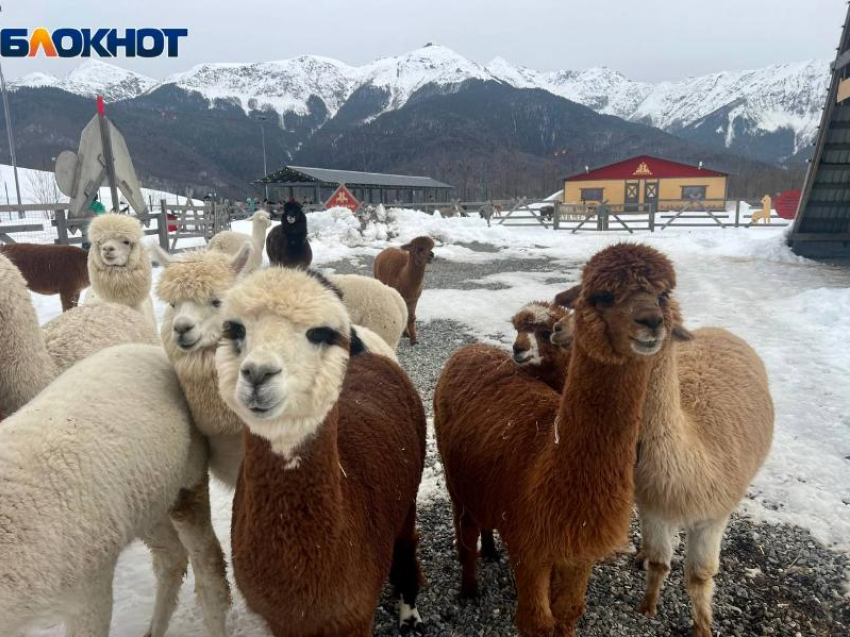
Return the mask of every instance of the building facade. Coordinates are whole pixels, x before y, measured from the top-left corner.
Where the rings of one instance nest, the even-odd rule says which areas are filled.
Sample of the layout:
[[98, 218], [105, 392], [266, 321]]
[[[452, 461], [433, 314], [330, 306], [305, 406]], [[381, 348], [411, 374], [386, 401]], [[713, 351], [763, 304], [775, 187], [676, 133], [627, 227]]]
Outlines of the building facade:
[[564, 203], [598, 203], [604, 201], [608, 204], [639, 208], [641, 204], [655, 204], [657, 210], [681, 209], [683, 204], [692, 203], [695, 208], [724, 210], [727, 191], [727, 174], [698, 166], [684, 164], [646, 155], [642, 155], [564, 178]]

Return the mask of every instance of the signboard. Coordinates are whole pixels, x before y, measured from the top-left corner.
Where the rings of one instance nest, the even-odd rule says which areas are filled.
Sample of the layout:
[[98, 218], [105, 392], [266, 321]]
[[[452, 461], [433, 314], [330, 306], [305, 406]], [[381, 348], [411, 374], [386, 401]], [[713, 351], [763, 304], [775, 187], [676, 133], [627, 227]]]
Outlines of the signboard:
[[795, 218], [797, 210], [801, 197], [801, 190], [788, 190], [777, 195], [773, 202], [776, 210], [780, 217], [790, 220]]
[[340, 184], [337, 189], [325, 204], [326, 208], [337, 207], [344, 207], [349, 209], [353, 212], [356, 211], [360, 204], [344, 184]]

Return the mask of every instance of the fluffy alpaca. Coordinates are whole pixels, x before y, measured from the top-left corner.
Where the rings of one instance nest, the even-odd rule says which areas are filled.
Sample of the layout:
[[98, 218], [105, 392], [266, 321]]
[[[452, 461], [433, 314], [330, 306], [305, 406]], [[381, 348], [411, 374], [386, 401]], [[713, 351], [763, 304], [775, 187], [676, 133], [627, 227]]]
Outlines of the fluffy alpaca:
[[666, 300], [676, 281], [670, 261], [653, 248], [620, 243], [592, 256], [583, 272], [583, 292], [576, 304], [572, 350], [567, 378], [561, 398], [548, 386], [504, 365], [504, 352], [481, 344], [461, 348], [445, 365], [434, 394], [436, 436], [454, 509], [458, 551], [463, 570], [461, 595], [478, 595], [475, 571], [477, 538], [481, 529], [497, 529], [506, 545], [516, 580], [518, 599], [516, 622], [522, 635], [575, 635], [575, 625], [583, 613], [585, 591], [592, 564], [616, 549], [626, 536], [632, 506], [637, 439], [652, 356], [656, 355], [680, 318]]
[[215, 352], [222, 334], [221, 301], [247, 266], [252, 249], [248, 243], [244, 245], [235, 257], [213, 251], [195, 251], [173, 258], [157, 247], [153, 248], [156, 259], [164, 268], [156, 290], [157, 296], [169, 305], [165, 312], [160, 334], [162, 343], [180, 381], [197, 427], [210, 441], [210, 472], [228, 486], [235, 486], [242, 457], [241, 420], [223, 401], [218, 390], [218, 380], [214, 364]]
[[152, 552], [158, 590], [148, 636], [162, 637], [175, 608], [188, 557], [196, 577], [196, 590], [208, 635], [225, 636], [225, 620], [230, 600], [223, 553], [211, 526], [204, 441], [194, 428], [173, 369], [159, 346], [123, 345], [102, 351], [74, 366], [0, 426], [0, 500], [3, 504], [0, 562], [0, 624], [5, 635], [15, 634], [34, 621], [59, 615], [65, 622], [68, 637], [107, 637], [112, 613], [112, 585], [117, 556], [136, 536], [147, 543]]
[[290, 201], [285, 204], [280, 224], [272, 229], [266, 240], [266, 250], [271, 264], [285, 267], [307, 269], [312, 261], [312, 251], [307, 236], [307, 220], [300, 204], [296, 202]]
[[358, 325], [364, 326], [381, 336], [392, 349], [396, 349], [407, 324], [408, 312], [406, 302], [395, 289], [373, 278], [354, 274], [330, 275], [329, 280], [343, 293], [343, 301], [347, 308], [352, 322]]
[[111, 303], [73, 308], [48, 322], [43, 329], [39, 329], [38, 320], [26, 282], [17, 268], [4, 256], [0, 254], [0, 369], [0, 413], [11, 414], [28, 402], [53, 380], [56, 376], [76, 362], [102, 349], [118, 344], [134, 342], [143, 343], [155, 342], [146, 321], [135, 311]]
[[417, 341], [415, 323], [416, 307], [424, 286], [424, 277], [426, 265], [433, 259], [433, 252], [434, 242], [430, 237], [422, 236], [399, 248], [388, 248], [382, 251], [375, 259], [373, 269], [375, 278], [383, 283], [396, 289], [405, 300], [408, 312], [406, 335], [409, 335], [411, 345], [415, 345]]
[[512, 317], [512, 323], [517, 333], [513, 347], [513, 360], [534, 377], [544, 382], [557, 392], [561, 392], [565, 383], [570, 354], [568, 344], [554, 344], [551, 340], [557, 323], [562, 320], [567, 320], [569, 315], [566, 309], [556, 304], [544, 301], [537, 301], [525, 305]]
[[379, 335], [367, 327], [352, 322], [352, 328], [361, 341], [365, 350], [370, 353], [386, 357], [398, 364], [398, 359], [395, 350]]
[[152, 271], [150, 257], [142, 241], [144, 235], [140, 224], [134, 217], [117, 214], [105, 214], [91, 220], [88, 230], [88, 238], [91, 245], [88, 255], [88, 268], [91, 287], [85, 298], [86, 303], [105, 301], [126, 305], [139, 311], [148, 321], [152, 330], [156, 333], [156, 323], [151, 296]]
[[233, 505], [232, 539], [234, 575], [249, 607], [265, 618], [275, 637], [317, 635], [371, 636], [374, 611], [387, 576], [401, 595], [400, 622], [405, 629], [415, 631], [421, 623], [415, 605], [420, 576], [416, 554], [416, 497], [425, 454], [425, 414], [419, 396], [404, 372], [388, 358], [366, 354], [357, 355], [348, 314], [333, 285], [315, 273], [273, 268], [252, 274], [228, 293], [225, 303], [225, 339], [215, 355], [222, 397], [244, 421], [245, 454]]
[[89, 278], [87, 266], [87, 251], [73, 246], [19, 243], [19, 244], [0, 245], [0, 254], [8, 258], [20, 271], [26, 280], [28, 288], [34, 292], [45, 295], [59, 294], [63, 312], [77, 306], [81, 291], [89, 286]]
[[251, 244], [253, 250], [245, 271], [249, 273], [262, 267], [262, 259], [267, 230], [271, 223], [269, 213], [263, 209], [254, 213], [250, 219], [252, 223], [252, 235], [231, 231], [222, 231], [212, 237], [207, 246], [209, 250], [222, 252], [235, 257], [245, 243]]

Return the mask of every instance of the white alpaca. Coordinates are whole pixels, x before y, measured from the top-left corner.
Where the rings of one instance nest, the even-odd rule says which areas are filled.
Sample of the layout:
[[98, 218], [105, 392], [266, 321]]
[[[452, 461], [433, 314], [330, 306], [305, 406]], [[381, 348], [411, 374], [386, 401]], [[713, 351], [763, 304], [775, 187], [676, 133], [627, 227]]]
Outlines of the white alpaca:
[[218, 251], [233, 256], [237, 254], [245, 243], [252, 245], [253, 251], [247, 265], [246, 272], [251, 272], [260, 268], [262, 264], [267, 230], [271, 224], [271, 219], [269, 213], [263, 209], [254, 213], [250, 219], [252, 223], [252, 235], [231, 231], [222, 231], [212, 237], [207, 246], [210, 251]]
[[148, 636], [162, 637], [175, 608], [188, 559], [196, 576], [196, 590], [208, 635], [225, 636], [225, 619], [230, 599], [223, 554], [210, 522], [206, 444], [195, 428], [173, 370], [160, 346], [120, 345], [102, 351], [72, 367], [0, 426], [0, 619], [3, 635], [14, 635], [33, 622], [46, 618], [62, 617], [68, 637], [105, 637], [109, 634], [114, 570], [120, 552], [135, 538], [141, 538], [151, 548], [157, 583], [157, 594]]
[[142, 241], [144, 234], [138, 220], [126, 215], [106, 214], [95, 218], [88, 228], [88, 238], [91, 245], [88, 258], [88, 267], [91, 286], [84, 299], [87, 304], [105, 301], [126, 305], [137, 310], [148, 320], [152, 330], [156, 332], [156, 320], [150, 295], [152, 278], [150, 257]]
[[0, 414], [10, 415], [34, 397], [60, 373], [78, 361], [100, 350], [112, 345], [135, 342], [153, 344], [157, 343], [143, 317], [129, 307], [108, 303], [91, 306], [80, 306], [63, 313], [39, 329], [38, 320], [26, 282], [16, 267], [6, 258], [0, 255], [0, 360]]
[[407, 306], [403, 298], [396, 290], [373, 278], [354, 274], [338, 274], [327, 277], [342, 293], [343, 302], [348, 310], [352, 323], [368, 328], [380, 336], [395, 350], [407, 325], [408, 313]]

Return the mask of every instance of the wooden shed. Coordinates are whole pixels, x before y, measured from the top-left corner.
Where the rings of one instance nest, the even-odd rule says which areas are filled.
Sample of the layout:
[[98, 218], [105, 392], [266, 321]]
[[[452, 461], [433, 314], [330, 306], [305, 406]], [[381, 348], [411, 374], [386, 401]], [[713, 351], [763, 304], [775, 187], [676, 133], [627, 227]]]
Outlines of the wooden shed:
[[610, 205], [637, 206], [641, 204], [655, 204], [657, 210], [681, 209], [684, 203], [692, 203], [704, 209], [724, 209], [727, 190], [727, 173], [672, 161], [647, 155], [641, 155], [626, 160], [582, 172], [565, 178], [564, 203], [588, 203], [605, 201]]

